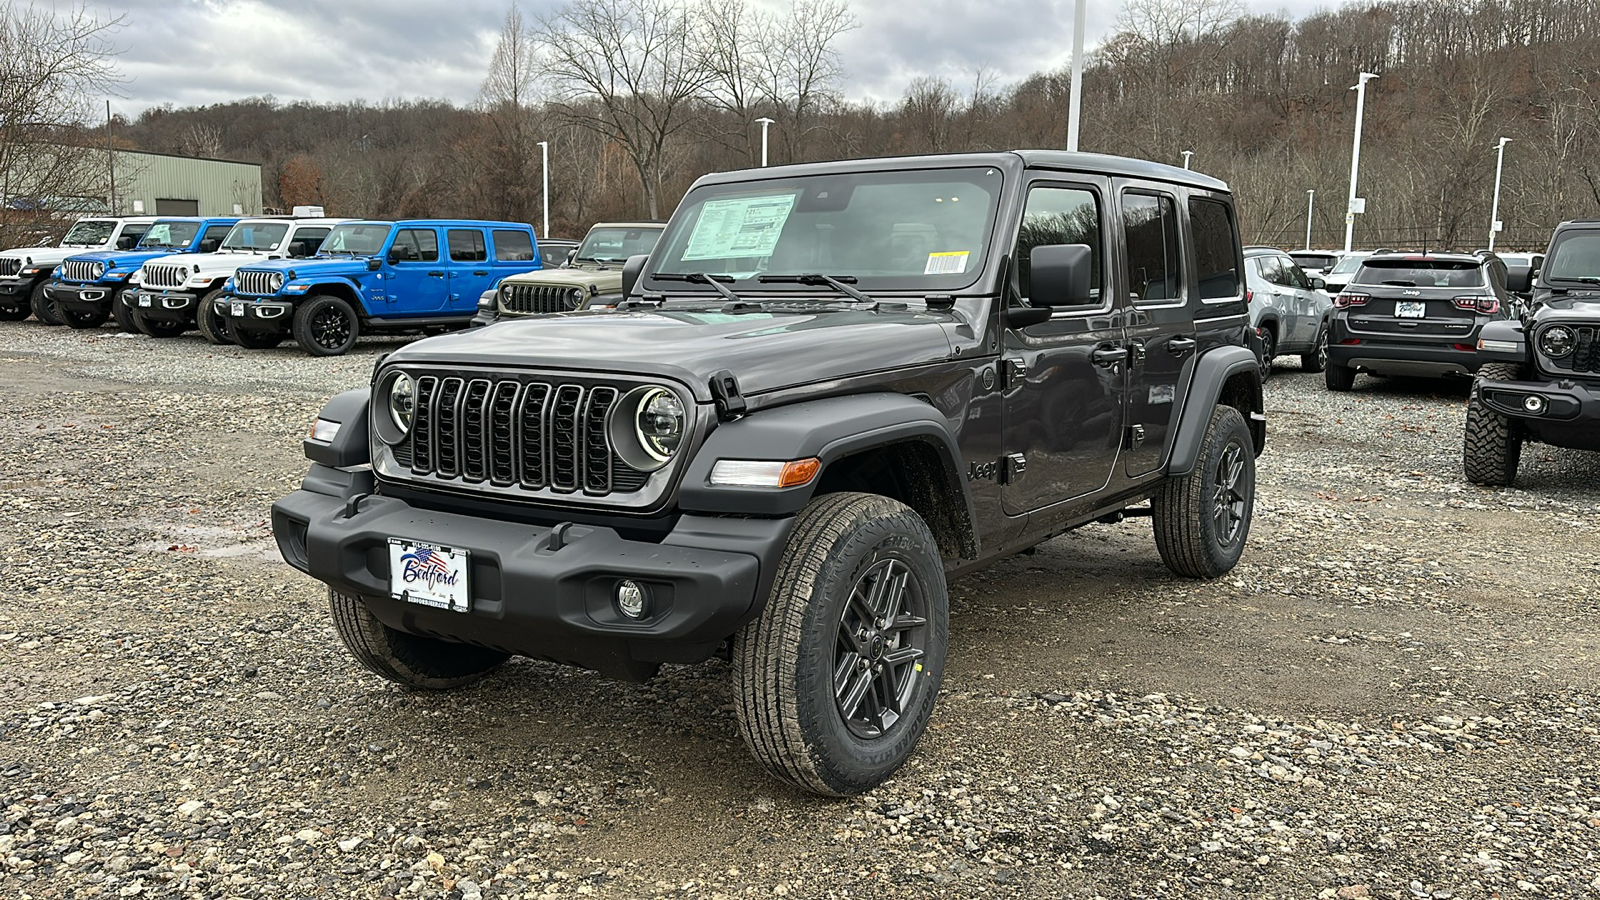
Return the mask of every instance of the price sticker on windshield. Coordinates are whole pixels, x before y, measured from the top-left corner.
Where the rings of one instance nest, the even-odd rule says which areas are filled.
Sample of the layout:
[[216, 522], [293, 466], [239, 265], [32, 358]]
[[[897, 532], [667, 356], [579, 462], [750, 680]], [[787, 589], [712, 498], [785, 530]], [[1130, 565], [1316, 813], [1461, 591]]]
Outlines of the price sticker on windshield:
[[964, 272], [970, 255], [969, 251], [955, 251], [953, 252], [935, 252], [929, 253], [925, 266], [924, 275], [941, 275], [960, 274]]

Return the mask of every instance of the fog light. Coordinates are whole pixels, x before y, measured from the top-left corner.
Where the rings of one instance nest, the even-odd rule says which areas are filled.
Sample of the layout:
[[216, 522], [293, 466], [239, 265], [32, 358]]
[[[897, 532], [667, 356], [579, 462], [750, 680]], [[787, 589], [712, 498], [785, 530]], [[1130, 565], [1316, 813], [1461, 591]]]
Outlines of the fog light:
[[1543, 397], [1536, 395], [1530, 395], [1525, 398], [1523, 402], [1524, 408], [1528, 413], [1539, 414], [1545, 410], [1546, 402]]
[[631, 619], [641, 619], [646, 615], [648, 600], [648, 592], [644, 586], [631, 580], [623, 580], [617, 585], [616, 592], [617, 604], [622, 614]]

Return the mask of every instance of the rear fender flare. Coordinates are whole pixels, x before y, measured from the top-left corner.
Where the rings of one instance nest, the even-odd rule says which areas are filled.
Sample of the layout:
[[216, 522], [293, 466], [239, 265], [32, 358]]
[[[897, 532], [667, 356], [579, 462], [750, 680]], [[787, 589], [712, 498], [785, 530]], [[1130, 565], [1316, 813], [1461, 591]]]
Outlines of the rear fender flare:
[[1254, 352], [1244, 346], [1228, 346], [1210, 350], [1197, 360], [1174, 434], [1167, 475], [1180, 477], [1190, 474], [1194, 469], [1214, 408], [1220, 404], [1237, 406], [1249, 425], [1257, 455], [1265, 449], [1265, 420], [1259, 360]]

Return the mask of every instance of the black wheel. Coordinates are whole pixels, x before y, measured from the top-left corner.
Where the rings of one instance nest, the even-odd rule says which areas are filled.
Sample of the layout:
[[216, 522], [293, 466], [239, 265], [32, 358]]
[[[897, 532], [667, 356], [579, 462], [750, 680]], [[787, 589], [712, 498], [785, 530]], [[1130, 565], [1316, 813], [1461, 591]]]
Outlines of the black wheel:
[[390, 628], [373, 615], [361, 598], [330, 590], [330, 605], [335, 629], [348, 650], [365, 668], [393, 682], [415, 689], [445, 690], [462, 686], [477, 680], [507, 660], [510, 654], [479, 647], [418, 636]]
[[64, 324], [55, 303], [48, 298], [45, 293], [45, 288], [48, 283], [42, 281], [33, 288], [30, 297], [30, 307], [34, 317], [43, 324], [57, 326]]
[[1476, 375], [1478, 381], [1468, 402], [1464, 432], [1463, 455], [1464, 472], [1470, 482], [1488, 486], [1509, 486], [1514, 482], [1519, 465], [1523, 442], [1523, 434], [1517, 422], [1483, 405], [1477, 395], [1484, 381], [1514, 381], [1520, 377], [1519, 368], [1513, 364], [1499, 363], [1484, 363]]
[[227, 318], [216, 311], [214, 301], [222, 295], [221, 289], [213, 289], [200, 297], [195, 313], [198, 330], [208, 343], [215, 345], [225, 345], [235, 343]]
[[312, 356], [331, 356], [344, 354], [353, 346], [359, 334], [359, 322], [354, 310], [348, 302], [336, 296], [321, 295], [308, 298], [295, 310], [292, 326], [293, 336], [301, 348]]
[[121, 332], [130, 333], [142, 333], [138, 327], [135, 318], [135, 309], [131, 302], [132, 289], [125, 289], [117, 294], [112, 301], [112, 318]]
[[1357, 374], [1355, 369], [1329, 362], [1325, 367], [1323, 372], [1326, 386], [1329, 390], [1337, 392], [1346, 392], [1351, 391]]
[[1325, 323], [1319, 331], [1313, 350], [1300, 356], [1303, 371], [1315, 373], [1322, 372], [1326, 369], [1328, 360], [1328, 328]]
[[58, 305], [56, 310], [61, 320], [71, 328], [84, 330], [98, 328], [106, 322], [111, 313], [109, 301], [105, 306], [82, 311], [63, 308]]
[[139, 331], [152, 337], [165, 338], [175, 337], [183, 333], [187, 326], [182, 322], [160, 319], [153, 319], [137, 308], [133, 312], [133, 317], [135, 324]]
[[25, 319], [30, 315], [31, 311], [26, 303], [13, 306], [0, 305], [0, 321], [20, 321]]
[[1239, 560], [1246, 543], [1252, 518], [1255, 487], [1255, 458], [1252, 439], [1242, 414], [1230, 406], [1215, 407], [1193, 471], [1186, 476], [1169, 477], [1152, 499], [1152, 517], [1155, 540], [1160, 557], [1172, 572], [1186, 577], [1214, 578], [1229, 572]]
[[1262, 347], [1260, 364], [1261, 372], [1261, 378], [1263, 382], [1269, 379], [1272, 373], [1272, 362], [1276, 355], [1276, 337], [1270, 327], [1260, 329], [1259, 333]]
[[244, 327], [235, 327], [229, 324], [229, 333], [236, 344], [247, 349], [267, 349], [279, 346], [286, 336], [283, 332], [266, 332], [254, 331]]
[[906, 761], [924, 731], [942, 679], [948, 636], [948, 599], [939, 549], [922, 518], [899, 501], [875, 494], [837, 493], [814, 499], [797, 517], [764, 612], [735, 636], [733, 652], [736, 709], [744, 740], [758, 760], [777, 777], [807, 791], [830, 796], [857, 795], [883, 782]]

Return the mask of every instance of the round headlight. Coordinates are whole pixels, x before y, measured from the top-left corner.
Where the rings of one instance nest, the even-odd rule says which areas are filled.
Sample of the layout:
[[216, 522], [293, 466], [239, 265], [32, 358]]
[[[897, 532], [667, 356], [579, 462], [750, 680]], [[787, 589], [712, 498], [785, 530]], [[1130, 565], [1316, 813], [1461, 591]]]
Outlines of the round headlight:
[[681, 446], [686, 428], [684, 406], [675, 393], [663, 387], [647, 386], [631, 390], [612, 406], [608, 424], [608, 436], [613, 448], [627, 465], [639, 471], [652, 472], [665, 466]]
[[284, 281], [284, 276], [280, 273], [274, 273], [269, 277], [268, 282], [269, 289], [273, 292], [277, 292], [282, 288]]
[[93, 279], [98, 279], [106, 272], [106, 265], [102, 263], [95, 263], [89, 268]]
[[1542, 352], [1550, 358], [1562, 358], [1572, 353], [1575, 346], [1576, 340], [1574, 332], [1569, 327], [1557, 325], [1545, 329], [1541, 335], [1539, 344]]
[[395, 374], [389, 381], [386, 396], [390, 419], [398, 429], [401, 437], [408, 433], [413, 423], [415, 406], [414, 380], [404, 372]]
[[577, 309], [582, 299], [582, 291], [578, 288], [570, 288], [567, 293], [566, 304], [568, 309]]

